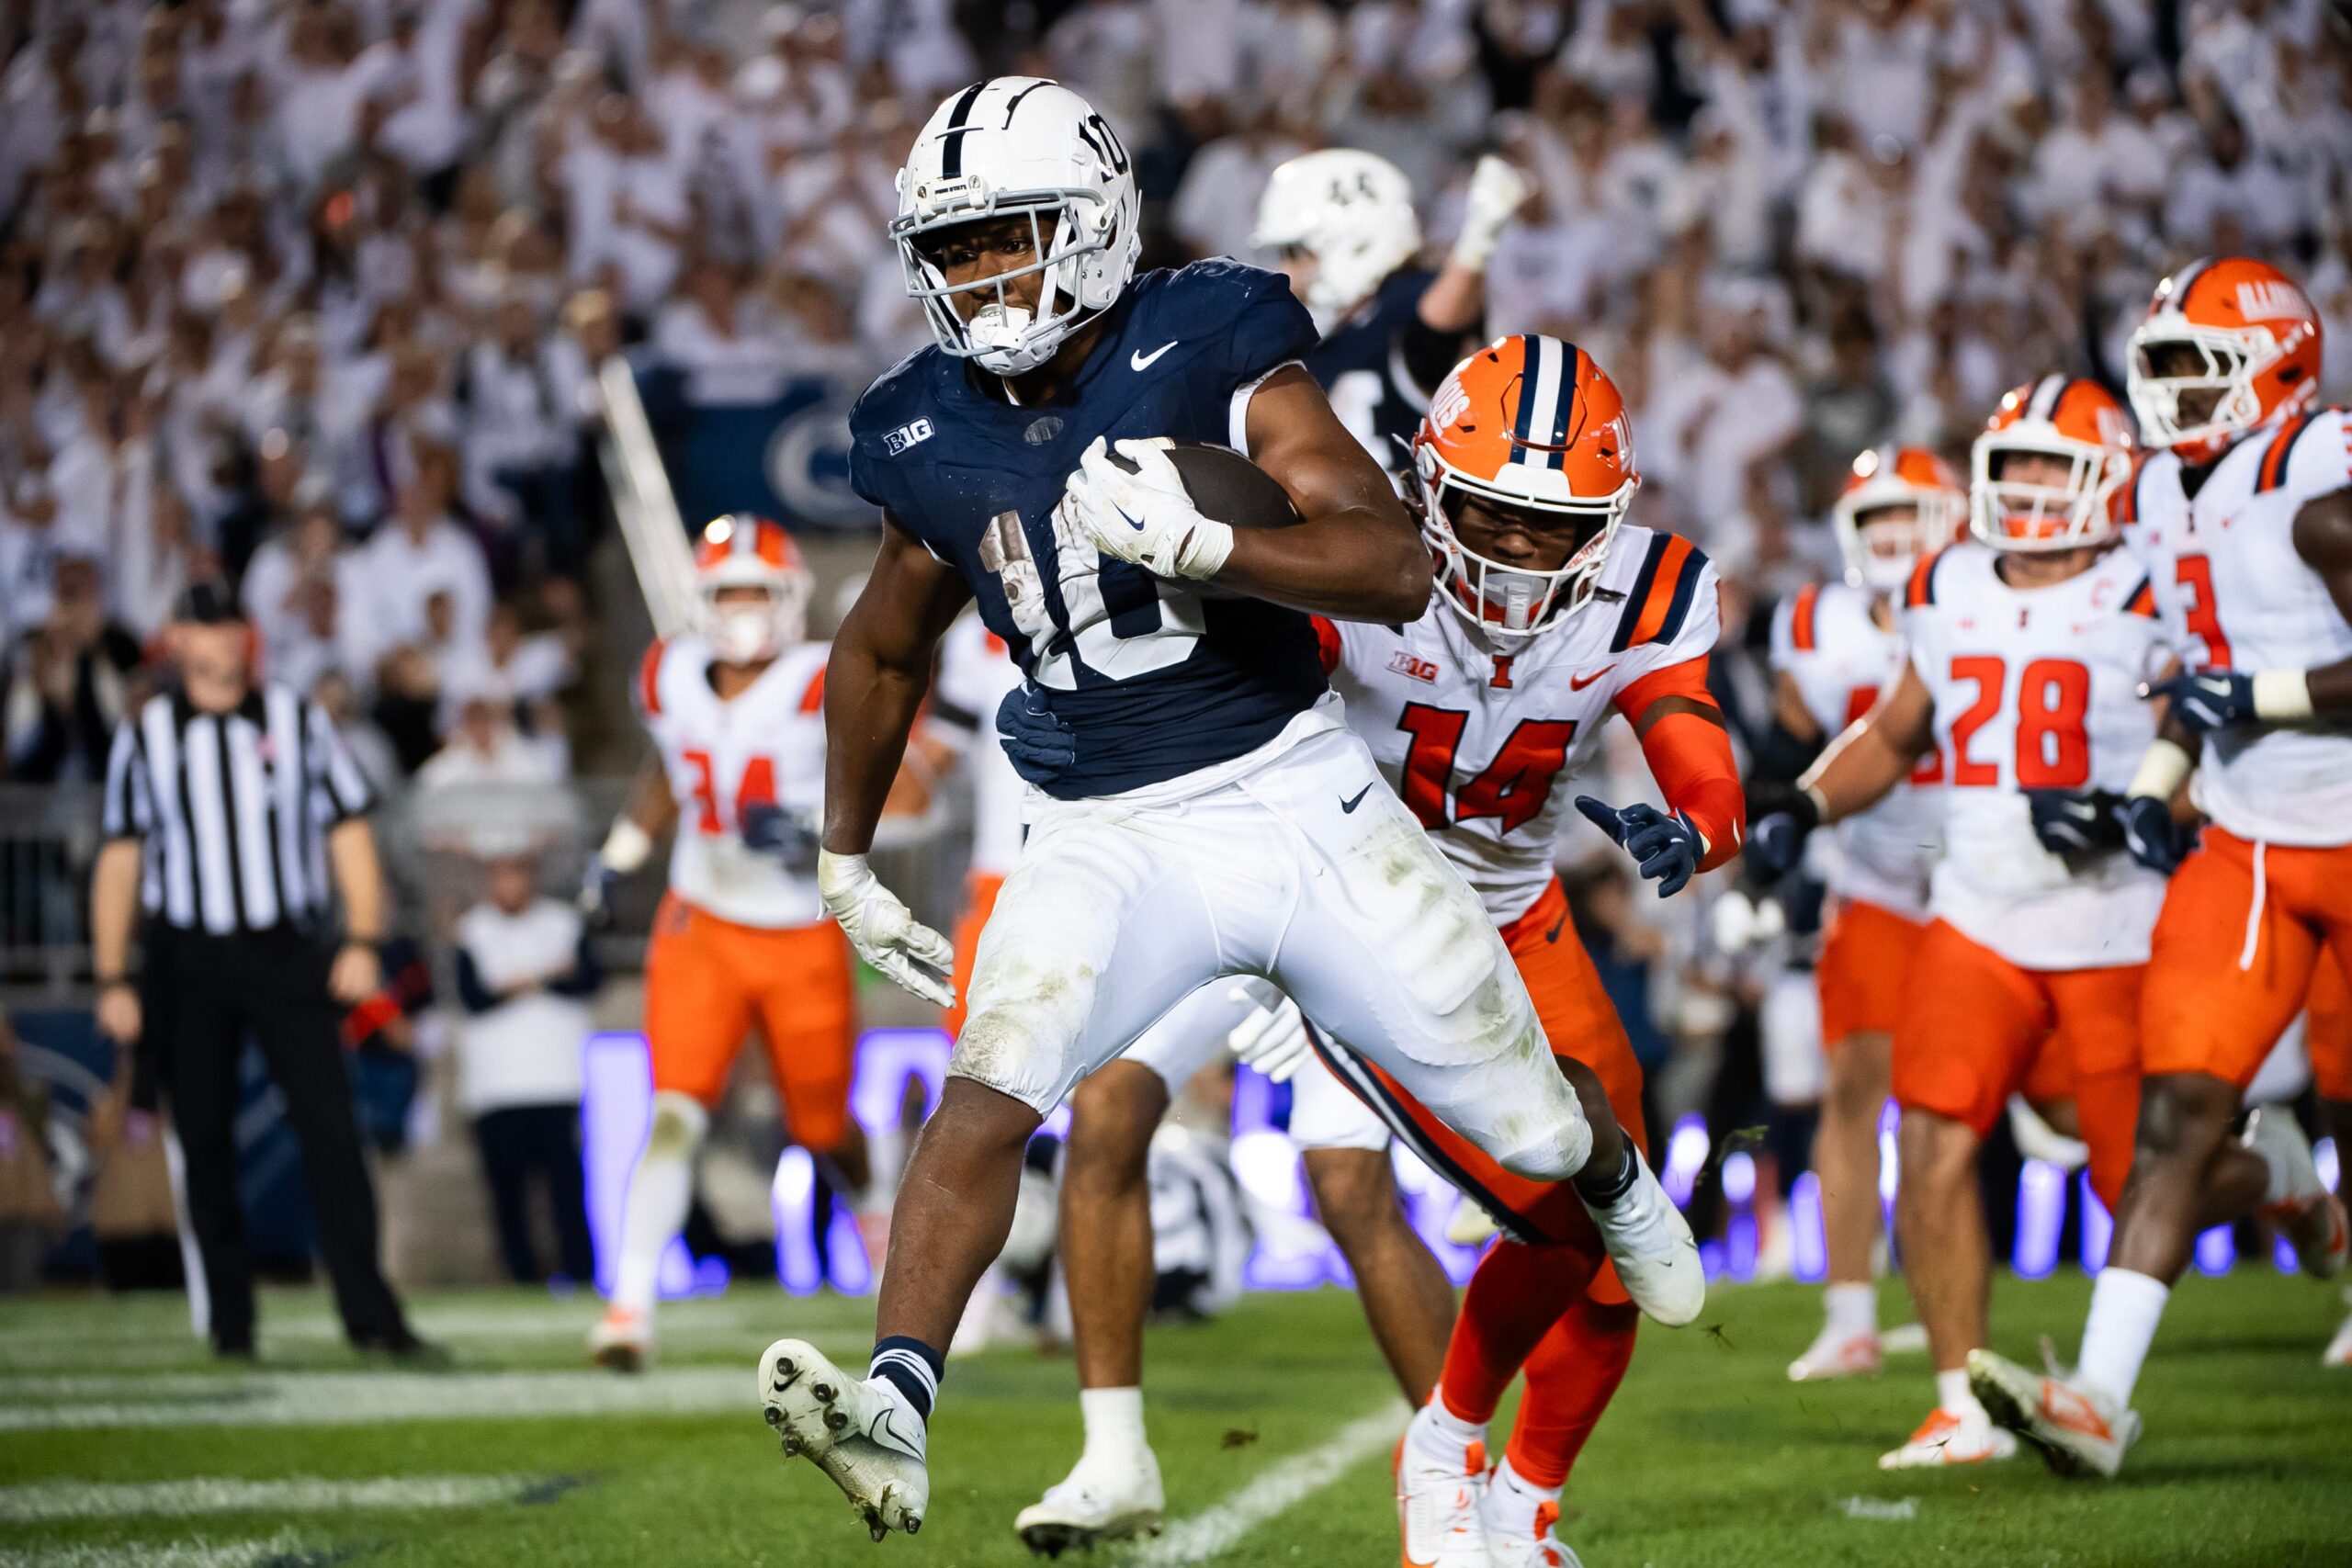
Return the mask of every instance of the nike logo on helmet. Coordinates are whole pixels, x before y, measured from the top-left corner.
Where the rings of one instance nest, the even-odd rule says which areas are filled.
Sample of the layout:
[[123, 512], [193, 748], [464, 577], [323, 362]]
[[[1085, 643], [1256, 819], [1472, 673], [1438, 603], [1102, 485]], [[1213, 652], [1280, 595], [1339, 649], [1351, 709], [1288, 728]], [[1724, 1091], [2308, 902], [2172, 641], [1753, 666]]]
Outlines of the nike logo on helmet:
[[1146, 369], [1175, 346], [1180, 340], [1175, 340], [1164, 344], [1148, 355], [1136, 351], [1131, 353], [1131, 368], [1137, 373]]

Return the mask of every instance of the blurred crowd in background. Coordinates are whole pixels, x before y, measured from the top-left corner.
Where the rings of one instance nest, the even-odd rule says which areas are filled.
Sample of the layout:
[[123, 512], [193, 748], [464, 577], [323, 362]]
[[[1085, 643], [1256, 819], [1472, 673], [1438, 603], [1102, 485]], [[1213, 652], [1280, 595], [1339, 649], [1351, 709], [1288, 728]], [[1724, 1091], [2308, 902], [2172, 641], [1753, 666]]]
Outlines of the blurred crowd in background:
[[[757, 404], [812, 371], [857, 383], [930, 339], [884, 230], [911, 132], [944, 94], [994, 71], [1051, 74], [1089, 96], [1137, 152], [1149, 265], [1249, 249], [1256, 197], [1276, 163], [1320, 145], [1368, 147], [1408, 171], [1442, 252], [1476, 155], [1498, 150], [1532, 175], [1536, 192], [1503, 237], [1490, 274], [1489, 328], [1563, 334], [1592, 352], [1626, 393], [1644, 482], [1634, 520], [1688, 533], [1724, 569], [1727, 693], [1762, 696], [1756, 608], [1833, 564], [1826, 510], [1857, 452], [1892, 438], [1960, 456], [2004, 389], [2052, 369], [2120, 382], [2123, 337], [2169, 266], [2209, 251], [2267, 255], [2302, 278], [2327, 318], [2326, 398], [2352, 392], [2352, 34], [2328, 0], [896, 0], [793, 5], [732, 0], [0, 0], [0, 780], [42, 786], [95, 780], [114, 723], [149, 685], [153, 638], [178, 588], [217, 571], [239, 581], [271, 672], [319, 695], [381, 786], [536, 785], [627, 771], [638, 750], [617, 682], [588, 679], [625, 586], [594, 452], [595, 367], [618, 350], [677, 371], [692, 401]], [[1755, 995], [1601, 867], [1575, 882], [1581, 921], [1656, 1064], [1753, 1010]], [[0, 863], [9, 908], [49, 862], [10, 851]], [[421, 940], [446, 944], [458, 897]]]

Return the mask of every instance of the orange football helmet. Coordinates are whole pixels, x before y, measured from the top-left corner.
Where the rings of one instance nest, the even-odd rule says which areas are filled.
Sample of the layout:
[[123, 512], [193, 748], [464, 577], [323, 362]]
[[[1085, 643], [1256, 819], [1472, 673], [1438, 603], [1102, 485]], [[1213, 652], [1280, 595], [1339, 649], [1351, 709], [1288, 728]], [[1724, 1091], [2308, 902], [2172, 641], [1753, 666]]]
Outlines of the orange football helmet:
[[[2051, 552], [2105, 542], [2118, 532], [2117, 506], [2132, 469], [2134, 444], [2129, 415], [2110, 392], [2086, 379], [2050, 374], [2007, 393], [1972, 448], [1971, 525], [1974, 536], [1996, 549]], [[2064, 480], [2022, 479], [2009, 471], [2010, 458], [2045, 457], [2065, 467]]]
[[[2210, 462], [2242, 434], [2306, 407], [2318, 393], [2322, 351], [2322, 321], [2308, 296], [2278, 268], [2250, 257], [2202, 258], [2158, 283], [2147, 315], [2131, 337], [2127, 390], [2146, 440], [2195, 463]], [[2211, 394], [2210, 405], [2184, 407], [2184, 394]]]
[[1902, 589], [1920, 558], [1954, 541], [1968, 517], [1968, 489], [1950, 463], [1926, 447], [1885, 446], [1858, 455], [1833, 509], [1832, 520], [1850, 585], [1891, 593]]
[[[748, 663], [773, 658], [804, 636], [807, 606], [813, 592], [813, 578], [786, 530], [775, 522], [741, 513], [713, 520], [704, 530], [695, 550], [696, 585], [704, 617], [703, 632], [722, 661]], [[766, 592], [767, 603], [718, 602], [722, 590], [753, 587]]]
[[[1589, 600], [1639, 482], [1623, 399], [1600, 367], [1576, 345], [1535, 333], [1500, 338], [1457, 365], [1438, 389], [1414, 442], [1415, 467], [1424, 503], [1423, 531], [1434, 553], [1439, 581], [1447, 603], [1486, 637], [1524, 639], [1572, 613]], [[1467, 549], [1455, 532], [1453, 513], [1466, 495], [1498, 503], [1530, 517], [1532, 526], [1572, 528], [1575, 547], [1558, 569], [1544, 570], [1496, 560]]]

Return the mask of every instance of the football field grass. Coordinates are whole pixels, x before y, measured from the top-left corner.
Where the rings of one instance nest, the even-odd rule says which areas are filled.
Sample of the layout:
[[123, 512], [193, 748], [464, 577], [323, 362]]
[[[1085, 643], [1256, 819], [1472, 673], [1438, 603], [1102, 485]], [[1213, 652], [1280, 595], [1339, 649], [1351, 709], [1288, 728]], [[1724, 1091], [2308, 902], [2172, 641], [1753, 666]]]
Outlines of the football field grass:
[[[782, 1462], [752, 1396], [752, 1364], [767, 1338], [791, 1330], [862, 1366], [869, 1305], [743, 1289], [669, 1310], [660, 1369], [630, 1380], [585, 1369], [579, 1347], [595, 1303], [523, 1293], [435, 1294], [416, 1302], [418, 1324], [458, 1354], [447, 1372], [392, 1371], [345, 1350], [316, 1292], [266, 1298], [260, 1367], [222, 1371], [189, 1341], [178, 1302], [65, 1296], [0, 1304], [0, 1568], [20, 1563], [495, 1565], [708, 1563], [1011, 1565], [1028, 1562], [1010, 1519], [1074, 1458], [1080, 1430], [1069, 1363], [1016, 1348], [952, 1364], [933, 1432], [934, 1496], [923, 1533], [876, 1546], [812, 1466]], [[1570, 1485], [1566, 1534], [1591, 1568], [1875, 1564], [2132, 1565], [2352, 1565], [2352, 1371], [2322, 1371], [2316, 1358], [2341, 1309], [2335, 1291], [2252, 1269], [2183, 1286], [2141, 1390], [2150, 1433], [2118, 1483], [2061, 1483], [2031, 1460], [1948, 1473], [1880, 1473], [1874, 1456], [1901, 1439], [1931, 1403], [1923, 1357], [1900, 1359], [1876, 1382], [1794, 1388], [1782, 1369], [1816, 1324], [1814, 1292], [1792, 1286], [1724, 1289], [1693, 1329], [1645, 1332], [1630, 1377]], [[1386, 1451], [1404, 1415], [1348, 1294], [1256, 1296], [1219, 1323], [1152, 1331], [1148, 1377], [1151, 1434], [1165, 1471], [1172, 1529], [1148, 1548], [1100, 1554], [1104, 1566], [1388, 1564], [1396, 1559]], [[2027, 1359], [2044, 1331], [2071, 1350], [2088, 1285], [2070, 1274], [2041, 1284], [2001, 1283], [1995, 1345]]]

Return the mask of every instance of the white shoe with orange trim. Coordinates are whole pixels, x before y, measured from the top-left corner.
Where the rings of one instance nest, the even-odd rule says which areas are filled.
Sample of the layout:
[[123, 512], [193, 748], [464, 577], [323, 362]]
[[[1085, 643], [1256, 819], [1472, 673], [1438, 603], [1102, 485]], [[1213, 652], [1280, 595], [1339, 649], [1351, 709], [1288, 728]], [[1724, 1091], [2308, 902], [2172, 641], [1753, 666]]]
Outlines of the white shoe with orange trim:
[[2089, 1473], [2109, 1478], [2119, 1472], [2125, 1452], [2141, 1433], [2141, 1420], [2135, 1412], [2120, 1406], [2100, 1391], [2052, 1374], [2035, 1371], [1980, 1348], [1967, 1358], [1971, 1388], [1996, 1423], [2034, 1446], [2053, 1472], [2068, 1477]]
[[1580, 1558], [1556, 1533], [1559, 1510], [1556, 1502], [1545, 1502], [1537, 1508], [1532, 1532], [1521, 1534], [1497, 1528], [1494, 1519], [1485, 1519], [1485, 1545], [1490, 1568], [1584, 1568]]
[[652, 1358], [653, 1337], [650, 1314], [612, 1303], [589, 1335], [588, 1350], [594, 1364], [620, 1372], [634, 1372], [643, 1370]]
[[2254, 1111], [2240, 1141], [2262, 1158], [2272, 1173], [2273, 1198], [2258, 1212], [2286, 1237], [2296, 1253], [2302, 1272], [2313, 1278], [2329, 1279], [2341, 1270], [2352, 1247], [2352, 1230], [2347, 1230], [2345, 1206], [2321, 1181], [2310, 1142], [2291, 1113], [2282, 1106], [2267, 1106]]
[[1791, 1382], [1810, 1382], [1877, 1375], [1883, 1366], [1880, 1337], [1875, 1333], [1849, 1333], [1833, 1325], [1825, 1325], [1815, 1339], [1787, 1369]]
[[1902, 1446], [1879, 1457], [1879, 1468], [1887, 1471], [1965, 1465], [2011, 1459], [2017, 1453], [2017, 1439], [1977, 1412], [1962, 1415], [1938, 1407]]
[[[1417, 1451], [1412, 1432], [1398, 1441], [1394, 1462], [1403, 1568], [1490, 1568], [1481, 1513], [1487, 1472], [1485, 1444], [1472, 1441], [1459, 1468], [1439, 1465]], [[1429, 1419], [1426, 1409], [1415, 1418], [1417, 1424]]]

